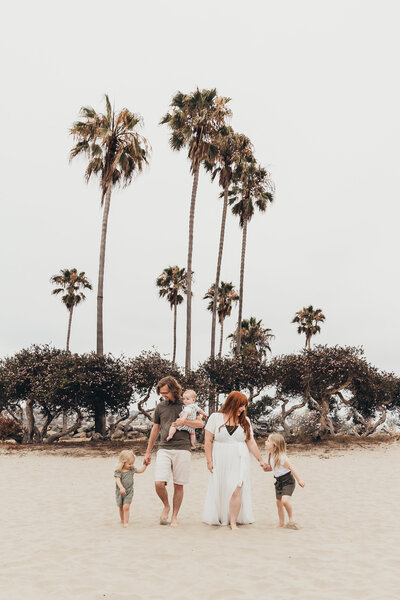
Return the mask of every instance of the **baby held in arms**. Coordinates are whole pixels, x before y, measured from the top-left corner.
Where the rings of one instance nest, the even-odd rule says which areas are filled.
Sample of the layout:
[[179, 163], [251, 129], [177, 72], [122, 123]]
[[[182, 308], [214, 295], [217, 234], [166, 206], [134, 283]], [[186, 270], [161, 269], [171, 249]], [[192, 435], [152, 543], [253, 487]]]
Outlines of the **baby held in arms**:
[[175, 434], [177, 430], [184, 430], [190, 432], [190, 439], [191, 447], [195, 448], [195, 429], [183, 424], [187, 420], [195, 421], [197, 418], [197, 414], [201, 415], [205, 418], [207, 417], [206, 413], [196, 404], [196, 400], [197, 396], [195, 391], [189, 389], [184, 392], [182, 399], [184, 407], [174, 425], [171, 425], [168, 433], [167, 441], [171, 440]]

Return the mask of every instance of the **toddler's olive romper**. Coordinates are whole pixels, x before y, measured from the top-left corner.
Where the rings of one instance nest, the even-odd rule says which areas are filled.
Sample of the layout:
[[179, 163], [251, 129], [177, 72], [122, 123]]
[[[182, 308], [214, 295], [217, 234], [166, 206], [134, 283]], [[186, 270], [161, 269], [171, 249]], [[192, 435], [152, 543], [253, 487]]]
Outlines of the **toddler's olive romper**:
[[131, 504], [133, 497], [133, 476], [137, 469], [134, 467], [130, 470], [125, 472], [115, 471], [114, 473], [114, 477], [119, 477], [121, 481], [122, 486], [125, 488], [126, 494], [122, 495], [117, 484], [115, 492], [117, 506], [120, 507], [126, 504]]

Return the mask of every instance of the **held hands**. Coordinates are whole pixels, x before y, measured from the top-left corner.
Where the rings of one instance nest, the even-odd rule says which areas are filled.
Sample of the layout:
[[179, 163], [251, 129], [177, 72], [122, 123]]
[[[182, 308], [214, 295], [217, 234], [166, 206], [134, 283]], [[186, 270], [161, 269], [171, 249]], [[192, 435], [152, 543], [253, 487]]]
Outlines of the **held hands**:
[[151, 462], [151, 454], [147, 454], [146, 452], [143, 462], [143, 463], [147, 468], [148, 464], [149, 466]]
[[272, 470], [271, 466], [267, 463], [263, 462], [265, 461], [260, 461], [260, 466], [263, 470], [267, 472]]

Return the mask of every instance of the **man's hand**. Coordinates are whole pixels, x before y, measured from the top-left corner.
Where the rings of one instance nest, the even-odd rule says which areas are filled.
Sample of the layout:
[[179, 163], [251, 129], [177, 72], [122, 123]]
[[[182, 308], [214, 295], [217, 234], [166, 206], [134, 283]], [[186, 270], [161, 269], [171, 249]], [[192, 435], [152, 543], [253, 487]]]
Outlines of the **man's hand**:
[[150, 453], [146, 453], [143, 461], [143, 464], [147, 466], [150, 465], [151, 461], [151, 455]]

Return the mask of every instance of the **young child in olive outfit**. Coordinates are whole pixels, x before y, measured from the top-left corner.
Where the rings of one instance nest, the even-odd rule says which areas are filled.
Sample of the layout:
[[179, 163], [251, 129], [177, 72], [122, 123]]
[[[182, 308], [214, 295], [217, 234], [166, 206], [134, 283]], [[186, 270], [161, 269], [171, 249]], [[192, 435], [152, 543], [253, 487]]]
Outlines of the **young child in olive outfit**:
[[114, 475], [116, 486], [115, 495], [116, 493], [116, 501], [119, 511], [121, 522], [124, 528], [128, 527], [128, 523], [130, 514], [130, 507], [133, 497], [133, 483], [134, 473], [142, 473], [146, 470], [147, 465], [143, 464], [142, 468], [138, 469], [134, 466], [136, 456], [134, 454], [131, 450], [124, 450], [119, 454], [118, 463]]

